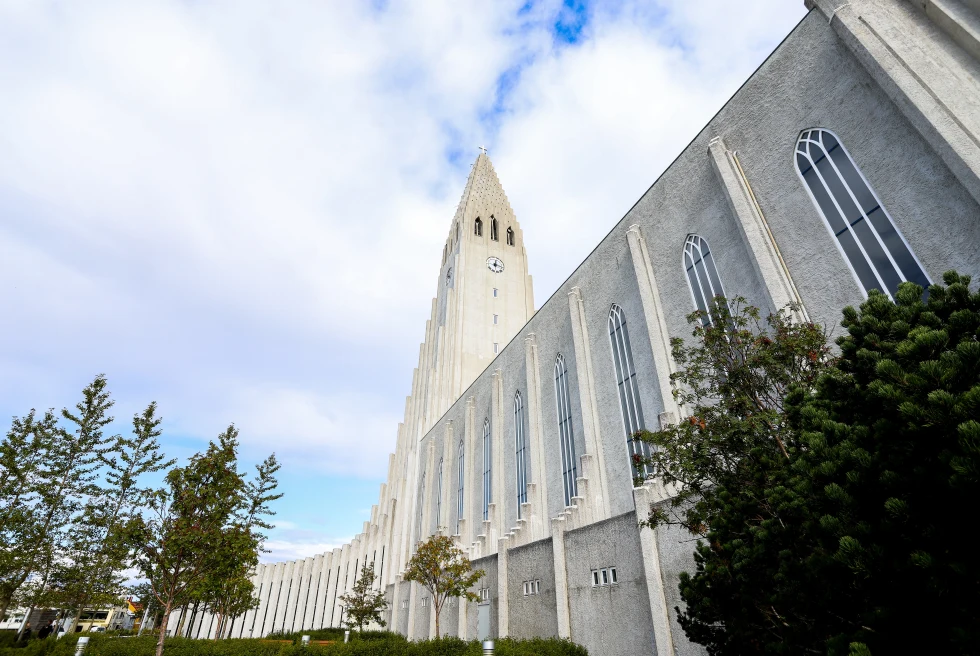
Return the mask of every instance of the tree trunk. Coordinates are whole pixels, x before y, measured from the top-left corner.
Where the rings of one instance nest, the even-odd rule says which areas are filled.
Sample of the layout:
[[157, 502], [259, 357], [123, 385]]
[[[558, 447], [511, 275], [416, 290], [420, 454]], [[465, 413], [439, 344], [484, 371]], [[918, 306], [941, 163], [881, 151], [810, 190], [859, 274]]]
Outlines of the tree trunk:
[[[19, 642], [23, 633], [24, 629], [30, 621], [31, 614], [32, 614], [35, 607], [32, 605], [29, 609], [25, 617], [25, 620], [22, 624], [16, 635], [15, 642]], [[34, 631], [34, 629], [31, 630]]]
[[11, 602], [11, 597], [9, 596], [0, 601], [0, 620], [6, 617], [6, 614]]
[[223, 631], [224, 614], [218, 611], [217, 616], [217, 623], [214, 640], [218, 640], [221, 639], [222, 629]]
[[435, 612], [435, 619], [436, 639], [440, 639], [440, 615], [441, 607], [436, 603], [434, 598], [433, 608], [433, 612]]
[[71, 624], [65, 633], [70, 634], [74, 632], [77, 626], [80, 619], [80, 616], [83, 610], [84, 605], [78, 607]]
[[163, 656], [164, 639], [165, 639], [167, 627], [171, 611], [169, 602], [165, 607], [163, 616], [160, 627], [160, 631], [157, 643], [156, 652], [156, 656]]

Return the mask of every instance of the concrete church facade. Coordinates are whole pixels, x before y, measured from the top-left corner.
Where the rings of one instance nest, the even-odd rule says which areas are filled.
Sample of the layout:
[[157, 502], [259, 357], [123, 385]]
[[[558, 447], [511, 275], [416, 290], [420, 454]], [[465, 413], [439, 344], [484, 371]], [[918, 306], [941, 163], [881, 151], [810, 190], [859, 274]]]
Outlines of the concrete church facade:
[[[685, 316], [715, 293], [745, 297], [765, 312], [798, 302], [809, 319], [833, 328], [844, 306], [860, 304], [871, 287], [892, 292], [901, 280], [938, 281], [947, 269], [980, 274], [980, 0], [808, 0], [808, 15], [550, 298], [534, 313], [522, 232], [485, 153], [477, 157], [447, 239], [436, 297], [387, 478], [364, 530], [343, 548], [300, 561], [261, 565], [254, 575], [261, 605], [232, 623], [229, 635], [245, 637], [341, 625], [340, 595], [351, 588], [362, 565], [372, 561], [390, 600], [389, 627], [414, 639], [434, 634], [434, 617], [424, 591], [400, 579], [417, 541], [438, 532], [452, 536], [486, 575], [477, 587], [480, 603], [462, 602], [443, 610], [442, 631], [465, 638], [492, 636], [566, 636], [599, 655], [700, 653], [677, 624], [678, 575], [692, 568], [692, 537], [676, 529], [639, 529], [638, 520], [667, 493], [655, 480], [633, 487], [628, 434], [637, 427], [655, 428], [681, 418], [670, 391], [670, 338], [691, 336]], [[214, 621], [204, 613], [187, 623], [192, 635], [211, 636]]]

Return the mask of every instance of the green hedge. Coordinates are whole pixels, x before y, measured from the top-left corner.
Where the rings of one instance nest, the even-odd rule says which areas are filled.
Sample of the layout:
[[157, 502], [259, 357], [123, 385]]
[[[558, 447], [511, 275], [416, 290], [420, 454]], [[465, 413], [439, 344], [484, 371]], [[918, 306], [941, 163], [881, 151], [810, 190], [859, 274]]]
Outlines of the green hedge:
[[[416, 642], [410, 642], [400, 635], [377, 632], [372, 638], [325, 646], [315, 645], [305, 648], [296, 643], [284, 644], [254, 639], [241, 639], [216, 641], [171, 638], [166, 641], [164, 656], [483, 656], [479, 641], [464, 642], [455, 638]], [[565, 640], [549, 639], [515, 640], [503, 639], [496, 641], [496, 656], [589, 656], [584, 648]], [[92, 634], [84, 656], [154, 656], [156, 639], [150, 635], [139, 638], [120, 637]], [[73, 656], [78, 634], [57, 639], [33, 640], [25, 646], [14, 648], [0, 648], [0, 656]]]

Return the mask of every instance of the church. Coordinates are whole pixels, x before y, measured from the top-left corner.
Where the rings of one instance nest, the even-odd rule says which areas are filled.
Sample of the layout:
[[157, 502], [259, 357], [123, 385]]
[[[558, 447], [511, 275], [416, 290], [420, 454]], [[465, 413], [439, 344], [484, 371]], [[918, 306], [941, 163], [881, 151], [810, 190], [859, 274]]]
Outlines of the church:
[[[430, 314], [387, 474], [369, 521], [348, 545], [304, 560], [260, 565], [253, 576], [260, 606], [231, 622], [227, 636], [246, 637], [340, 626], [343, 610], [338, 599], [352, 587], [363, 564], [372, 563], [389, 600], [388, 627], [415, 640], [434, 635], [435, 617], [426, 592], [401, 578], [416, 543], [436, 533], [450, 536], [486, 574], [474, 590], [480, 601], [447, 605], [439, 621], [444, 632], [461, 638], [562, 636], [581, 644], [596, 656], [697, 654], [704, 650], [689, 642], [677, 621], [679, 573], [693, 568], [693, 536], [675, 528], [640, 528], [639, 521], [668, 493], [655, 478], [634, 488], [631, 434], [640, 428], [655, 429], [683, 418], [671, 392], [671, 338], [691, 338], [686, 316], [717, 294], [743, 297], [766, 313], [796, 302], [803, 317], [832, 329], [838, 324], [842, 307], [860, 304], [872, 288], [893, 294], [902, 280], [928, 285], [948, 270], [980, 274], [980, 0], [806, 0], [810, 11], [549, 299], [535, 306], [523, 232], [487, 154], [477, 156], [447, 232]], [[212, 637], [214, 618], [203, 613], [187, 622], [192, 636]]]

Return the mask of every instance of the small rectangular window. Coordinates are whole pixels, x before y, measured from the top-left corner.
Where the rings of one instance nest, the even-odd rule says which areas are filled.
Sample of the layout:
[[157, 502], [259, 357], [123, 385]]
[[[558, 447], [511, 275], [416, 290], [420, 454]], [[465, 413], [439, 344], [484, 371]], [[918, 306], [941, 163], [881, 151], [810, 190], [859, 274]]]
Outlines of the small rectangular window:
[[497, 288], [493, 288], [493, 296], [494, 298], [498, 297], [498, 290]]
[[608, 570], [604, 568], [601, 571], [602, 581], [602, 585], [608, 585], [609, 581], [608, 576]]
[[599, 574], [598, 570], [592, 570], [593, 586], [598, 586], [600, 582], [599, 579]]
[[611, 584], [617, 584], [618, 582], [616, 568], [612, 566], [609, 570], [610, 574]]
[[540, 580], [537, 580], [534, 582], [535, 586], [535, 594], [540, 594]]
[[498, 316], [499, 315], [495, 314], [493, 316], [493, 324], [496, 325], [498, 324]]
[[498, 353], [498, 343], [493, 343], [493, 352], [494, 354]]

